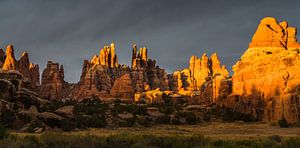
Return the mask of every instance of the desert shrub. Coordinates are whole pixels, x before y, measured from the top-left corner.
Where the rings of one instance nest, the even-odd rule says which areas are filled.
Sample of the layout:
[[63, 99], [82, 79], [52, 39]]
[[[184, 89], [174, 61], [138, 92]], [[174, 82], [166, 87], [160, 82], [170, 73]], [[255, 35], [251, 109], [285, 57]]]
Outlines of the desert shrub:
[[195, 124], [199, 121], [198, 120], [194, 112], [177, 112], [175, 113], [175, 117], [172, 121], [172, 124], [178, 125], [176, 124], [181, 124], [180, 121], [181, 118], [185, 119], [187, 125], [188, 124]]
[[64, 119], [60, 122], [60, 126], [62, 130], [62, 131], [67, 132], [68, 132], [76, 128], [76, 124], [73, 122], [69, 120], [65, 119]]
[[1, 116], [1, 120], [2, 124], [3, 124], [8, 127], [12, 127], [12, 126], [11, 122], [12, 124], [16, 119], [16, 115], [13, 111], [7, 110], [3, 112], [2, 112]]
[[223, 121], [227, 121], [232, 122], [236, 121], [241, 120], [245, 122], [254, 122], [258, 121], [258, 118], [255, 117], [250, 114], [247, 114], [234, 111], [231, 109], [227, 108], [223, 110]]
[[160, 116], [162, 117], [158, 119], [158, 123], [165, 124], [170, 124], [171, 123], [171, 119], [170, 115], [162, 115], [164, 116]]
[[8, 136], [7, 129], [3, 124], [0, 124], [0, 139], [2, 139]]
[[289, 126], [288, 121], [284, 118], [278, 121], [278, 125], [282, 128], [287, 128]]
[[210, 122], [211, 116], [211, 112], [205, 112], [203, 118], [203, 120], [208, 122], [209, 120]]
[[94, 114], [104, 114], [108, 109], [108, 104], [100, 102], [102, 101], [98, 99], [90, 99], [92, 100], [86, 99], [88, 100], [85, 100], [81, 102], [76, 104], [74, 109], [74, 113], [77, 114], [93, 115]]
[[105, 127], [106, 126], [106, 122], [105, 117], [106, 116], [95, 114], [93, 115], [92, 116], [92, 117], [88, 119], [88, 127], [101, 128]]

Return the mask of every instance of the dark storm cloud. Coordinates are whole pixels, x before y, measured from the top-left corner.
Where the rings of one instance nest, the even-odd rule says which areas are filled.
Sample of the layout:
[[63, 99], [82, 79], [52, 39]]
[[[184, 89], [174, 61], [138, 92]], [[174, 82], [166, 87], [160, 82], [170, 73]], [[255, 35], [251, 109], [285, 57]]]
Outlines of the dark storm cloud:
[[1, 48], [10, 43], [15, 44], [17, 58], [21, 51], [27, 51], [30, 55], [31, 61], [39, 64], [42, 70], [48, 60], [53, 60], [65, 65], [66, 81], [77, 82], [80, 76], [82, 65], [84, 59], [90, 59], [94, 54], [98, 54], [99, 50], [103, 45], [108, 44], [113, 41], [116, 45], [120, 63], [129, 65], [131, 56], [131, 44], [134, 42], [141, 46], [148, 46], [150, 57], [156, 59], [161, 67], [166, 68], [169, 72], [186, 67], [191, 55], [201, 56], [205, 52], [209, 55], [214, 52], [218, 53], [222, 63], [226, 64], [229, 69], [244, 52], [258, 24], [260, 19], [266, 16], [275, 16], [279, 21], [287, 20], [290, 25], [298, 27], [300, 23], [299, 10], [300, 1], [293, 1], [271, 0], [267, 1], [257, 0], [209, 0], [205, 1], [197, 0], [106, 0], [71, 0], [67, 1], [57, 0], [27, 0], [29, 1], [20, 0], [0, 1], [0, 34]]

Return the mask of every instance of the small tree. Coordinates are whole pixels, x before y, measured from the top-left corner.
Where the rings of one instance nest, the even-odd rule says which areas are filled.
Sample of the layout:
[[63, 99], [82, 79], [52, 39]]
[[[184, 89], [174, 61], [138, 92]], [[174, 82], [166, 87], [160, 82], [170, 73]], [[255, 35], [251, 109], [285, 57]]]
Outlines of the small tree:
[[286, 128], [290, 125], [288, 125], [288, 121], [284, 118], [278, 121], [278, 125], [282, 128]]

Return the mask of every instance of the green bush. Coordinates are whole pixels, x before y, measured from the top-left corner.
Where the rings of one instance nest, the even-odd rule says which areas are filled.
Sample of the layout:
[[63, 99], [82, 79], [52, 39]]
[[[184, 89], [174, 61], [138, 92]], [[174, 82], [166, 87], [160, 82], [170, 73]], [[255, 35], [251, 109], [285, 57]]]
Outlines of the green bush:
[[7, 129], [3, 124], [0, 124], [0, 139], [2, 139], [8, 136]]
[[69, 120], [65, 119], [64, 119], [60, 122], [61, 124], [60, 125], [61, 129], [65, 132], [69, 132], [76, 128], [76, 124], [73, 122]]
[[278, 125], [282, 128], [287, 128], [289, 126], [288, 121], [284, 118], [278, 121]]

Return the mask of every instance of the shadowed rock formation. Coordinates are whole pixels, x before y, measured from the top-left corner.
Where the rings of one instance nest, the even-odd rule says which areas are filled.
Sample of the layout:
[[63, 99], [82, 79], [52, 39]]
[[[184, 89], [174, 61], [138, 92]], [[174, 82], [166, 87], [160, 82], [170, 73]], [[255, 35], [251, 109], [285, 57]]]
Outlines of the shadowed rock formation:
[[60, 100], [66, 97], [66, 88], [65, 90], [66, 83], [64, 80], [64, 70], [63, 65], [58, 65], [60, 64], [50, 61], [48, 61], [47, 66], [43, 71], [41, 85], [39, 93], [41, 96], [42, 97], [49, 100]]

